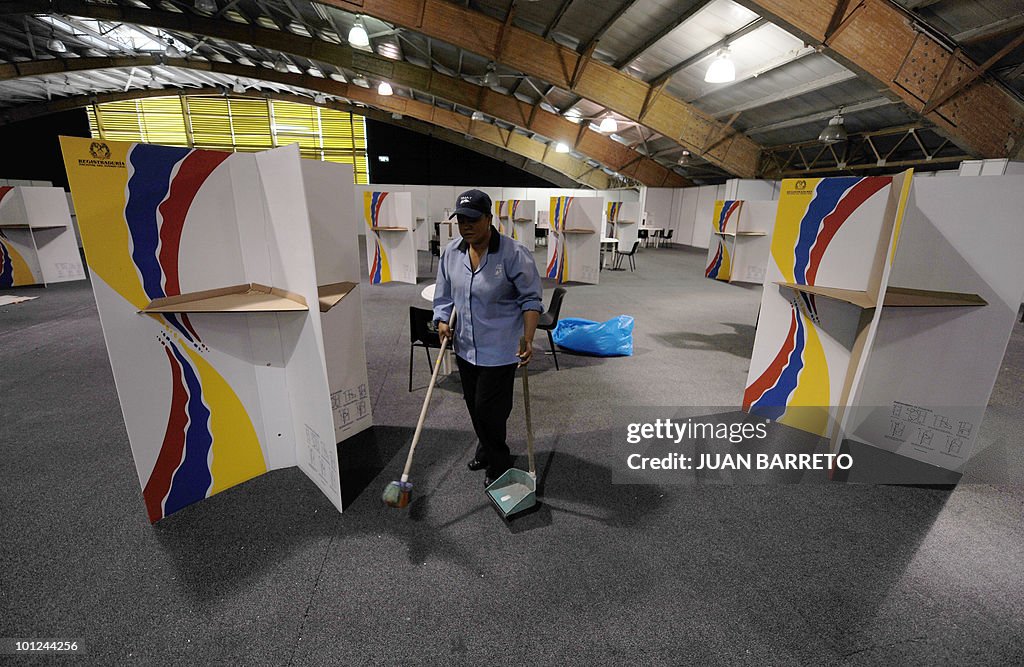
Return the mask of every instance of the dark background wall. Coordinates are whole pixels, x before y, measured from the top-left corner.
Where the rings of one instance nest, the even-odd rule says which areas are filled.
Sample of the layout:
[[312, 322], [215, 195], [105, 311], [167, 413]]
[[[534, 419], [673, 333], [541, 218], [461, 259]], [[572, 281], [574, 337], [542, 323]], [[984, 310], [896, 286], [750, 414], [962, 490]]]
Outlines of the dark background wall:
[[[367, 119], [367, 148], [371, 183], [423, 185], [499, 186], [518, 187], [555, 187], [552, 183], [512, 166], [473, 151], [409, 130], [382, 122]], [[379, 162], [379, 155], [389, 156], [389, 162]]]
[[[491, 158], [437, 139], [395, 126], [367, 119], [368, 156], [371, 182], [399, 184], [506, 186], [523, 187], [554, 187], [548, 181]], [[58, 140], [59, 135], [89, 137], [88, 116], [83, 108], [49, 115], [9, 125], [0, 125], [0, 145], [4, 157], [0, 161], [0, 178], [51, 181], [55, 186], [67, 188], [67, 179]], [[389, 163], [379, 162], [377, 155], [389, 155]]]
[[83, 108], [36, 118], [8, 125], [0, 125], [0, 145], [3, 157], [0, 161], [0, 178], [49, 181], [56, 186], [67, 188], [67, 178], [59, 145], [58, 137], [62, 135], [86, 137], [90, 136], [87, 113]]

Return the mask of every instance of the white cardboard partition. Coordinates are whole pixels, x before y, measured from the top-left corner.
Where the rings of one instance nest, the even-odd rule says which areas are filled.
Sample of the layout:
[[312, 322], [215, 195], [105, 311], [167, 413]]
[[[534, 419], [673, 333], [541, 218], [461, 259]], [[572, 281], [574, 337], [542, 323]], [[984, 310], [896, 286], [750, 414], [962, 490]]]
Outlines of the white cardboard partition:
[[1021, 300], [1024, 266], [1018, 257], [1024, 238], [1018, 215], [1024, 208], [1024, 176], [992, 176], [913, 180], [906, 174], [896, 177], [784, 180], [743, 409], [831, 438], [834, 450], [845, 440], [861, 442], [952, 471], [961, 472], [976, 446], [977, 435]]
[[[340, 485], [325, 345], [325, 327], [320, 315], [317, 269], [306, 192], [318, 186], [305, 183], [296, 145], [261, 153], [228, 153], [64, 137], [62, 145], [111, 364], [149, 519], [154, 521], [269, 470], [297, 465], [341, 509]], [[331, 227], [317, 230], [317, 242], [337, 236]], [[313, 204], [322, 213], [325, 201]]]
[[48, 284], [83, 279], [85, 276], [64, 191], [60, 188], [25, 186], [0, 186], [0, 288], [36, 284]]
[[499, 232], [523, 243], [532, 252], [535, 248], [536, 204], [533, 200], [513, 199], [507, 200], [496, 200], [495, 205], [495, 216]]
[[771, 231], [774, 226], [778, 202], [773, 200], [765, 201], [745, 200], [742, 208], [734, 247], [731, 282], [762, 284], [765, 279], [771, 243]]
[[600, 233], [603, 217], [603, 200], [598, 198], [552, 197], [550, 201], [550, 222], [551, 230], [548, 242], [548, 260], [544, 276], [556, 279], [559, 283], [574, 282], [597, 284], [599, 276], [600, 248]]
[[1024, 245], [1024, 230], [1019, 221], [1024, 206], [1024, 176], [981, 176], [915, 181], [887, 285], [918, 290], [976, 294], [986, 302], [985, 306], [912, 308], [886, 307], [882, 310], [874, 340], [844, 433], [846, 437], [959, 473], [976, 449], [978, 432], [1002, 362], [1024, 289], [1024, 265], [1019, 254]]
[[775, 222], [777, 202], [771, 201], [719, 200], [716, 204], [711, 226], [711, 242], [706, 262], [705, 277], [727, 282], [748, 282], [758, 284], [763, 283], [766, 273], [770, 243], [770, 234]]
[[720, 199], [718, 195], [718, 186], [701, 186], [697, 188], [697, 198], [695, 207], [696, 221], [693, 227], [693, 234], [690, 245], [700, 248], [708, 248], [712, 242], [710, 226], [702, 222], [713, 219], [715, 212], [715, 203]]
[[623, 202], [609, 202], [606, 206], [606, 218], [613, 231], [612, 236], [618, 240], [618, 250], [625, 252], [631, 251], [633, 245], [638, 239], [638, 230], [641, 217], [641, 203]]
[[365, 225], [367, 261], [371, 284], [376, 285], [394, 281], [415, 284], [417, 277], [417, 253], [414, 234], [415, 226], [412, 209], [412, 194], [407, 192], [364, 191], [362, 206]]
[[[360, 268], [357, 241], [359, 222], [357, 214], [351, 205], [354, 195], [352, 166], [348, 165], [308, 160], [302, 160], [302, 169], [312, 233], [317, 285], [323, 302], [319, 308], [323, 332], [325, 357], [333, 417], [335, 442], [341, 442], [372, 426], [372, 414], [369, 397], [361, 303]], [[336, 302], [332, 296], [347, 291], [346, 295]]]
[[801, 285], [863, 296], [862, 305], [877, 299], [890, 240], [902, 209], [900, 204], [911, 179], [903, 175], [896, 177], [881, 177], [785, 180], [772, 236], [771, 250], [743, 404], [743, 409], [822, 436], [832, 435], [861, 357], [864, 342], [858, 345], [860, 334], [868, 335], [873, 313], [847, 299], [831, 298], [779, 285]]

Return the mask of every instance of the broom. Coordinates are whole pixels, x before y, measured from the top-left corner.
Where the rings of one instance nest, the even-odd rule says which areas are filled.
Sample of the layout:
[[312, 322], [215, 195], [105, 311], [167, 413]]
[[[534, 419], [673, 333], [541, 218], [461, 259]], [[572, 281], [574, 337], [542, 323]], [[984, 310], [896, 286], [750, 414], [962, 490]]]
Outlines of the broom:
[[386, 486], [382, 495], [383, 502], [388, 506], [401, 509], [409, 505], [411, 498], [413, 484], [408, 481], [415, 450], [419, 440], [428, 409], [429, 403], [444, 356], [450, 340], [454, 334], [452, 330], [455, 320], [455, 312], [454, 307], [448, 324], [449, 328], [449, 336], [444, 338], [435, 364], [430, 383], [427, 389], [410, 449], [407, 458], [401, 479], [397, 481], [392, 481]]

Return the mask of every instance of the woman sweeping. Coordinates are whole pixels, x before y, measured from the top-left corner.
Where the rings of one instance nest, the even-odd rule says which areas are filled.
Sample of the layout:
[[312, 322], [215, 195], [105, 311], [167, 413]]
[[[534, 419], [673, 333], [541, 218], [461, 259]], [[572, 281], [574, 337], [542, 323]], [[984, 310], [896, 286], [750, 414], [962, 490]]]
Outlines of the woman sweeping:
[[[465, 400], [478, 442], [474, 458], [467, 465], [470, 470], [486, 470], [484, 486], [488, 486], [511, 466], [512, 460], [506, 439], [507, 421], [511, 411], [516, 367], [530, 363], [534, 334], [543, 308], [541, 279], [531, 252], [516, 240], [499, 234], [492, 225], [491, 198], [480, 190], [470, 190], [459, 195], [454, 212], [462, 238], [452, 241], [443, 253], [438, 268], [434, 300], [434, 317], [440, 337], [452, 337]], [[454, 305], [458, 314], [451, 332], [447, 324]], [[525, 337], [526, 348], [520, 353], [520, 337]]]

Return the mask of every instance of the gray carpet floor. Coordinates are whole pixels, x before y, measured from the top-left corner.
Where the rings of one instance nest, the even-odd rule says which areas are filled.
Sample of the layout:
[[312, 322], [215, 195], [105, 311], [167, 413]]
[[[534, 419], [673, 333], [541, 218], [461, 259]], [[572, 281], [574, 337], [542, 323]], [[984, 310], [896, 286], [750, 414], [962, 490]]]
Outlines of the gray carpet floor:
[[[719, 477], [684, 485], [615, 483], [617, 423], [666, 408], [736, 409], [746, 379], [760, 290], [704, 280], [704, 252], [690, 249], [642, 249], [636, 272], [603, 272], [600, 286], [571, 286], [562, 316], [603, 320], [622, 313], [636, 317], [634, 357], [603, 359], [560, 353], [561, 371], [538, 353], [530, 383], [543, 500], [536, 512], [502, 521], [483, 494], [481, 475], [464, 468], [475, 444], [455, 378], [440, 383], [414, 467], [414, 504], [401, 512], [381, 505], [380, 492], [401, 470], [429, 377], [423, 356], [416, 356], [415, 393], [407, 392], [408, 306], [425, 306], [418, 292], [431, 281], [423, 252], [420, 285], [363, 286], [365, 323], [375, 428], [339, 446], [346, 511], [340, 515], [297, 469], [271, 472], [150, 526], [145, 513], [90, 288], [86, 282], [12, 292], [40, 298], [0, 309], [0, 637], [77, 638], [89, 664], [427, 665], [432, 664], [722, 664], [726, 665], [1021, 664], [1024, 660], [1024, 529], [1021, 488], [980, 483], [990, 479], [1024, 479], [1019, 435], [1024, 427], [1024, 330], [1017, 324], [981, 435], [981, 451], [958, 487], [837, 483], [731, 484]], [[521, 454], [524, 432], [518, 393], [509, 438]]]

